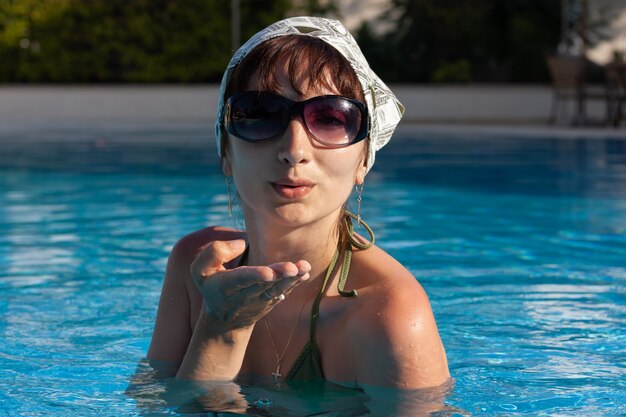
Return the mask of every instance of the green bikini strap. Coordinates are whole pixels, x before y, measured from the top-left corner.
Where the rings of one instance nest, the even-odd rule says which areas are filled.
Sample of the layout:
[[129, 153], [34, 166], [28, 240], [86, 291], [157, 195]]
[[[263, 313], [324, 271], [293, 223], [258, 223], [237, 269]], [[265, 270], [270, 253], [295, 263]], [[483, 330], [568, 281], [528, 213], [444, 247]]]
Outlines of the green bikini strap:
[[354, 297], [358, 296], [357, 290], [353, 289], [349, 291], [345, 291], [345, 285], [348, 275], [351, 261], [352, 253], [352, 247], [348, 244], [345, 249], [343, 262], [338, 284], [337, 286], [339, 294], [343, 297]]
[[[338, 284], [337, 286], [339, 294], [343, 297], [351, 297], [358, 296], [358, 292], [354, 289], [349, 291], [344, 290], [351, 263], [352, 253], [352, 248], [355, 247], [358, 249], [363, 250], [370, 248], [375, 242], [375, 236], [372, 230], [365, 222], [349, 211], [345, 211], [344, 223], [347, 233], [347, 239], [341, 271]], [[363, 243], [357, 240], [354, 235], [354, 230], [351, 219], [357, 219], [359, 223], [364, 227], [370, 236], [370, 241], [366, 243]]]
[[[374, 245], [375, 241], [375, 236], [373, 231], [368, 224], [354, 214], [346, 210], [344, 211], [345, 215], [343, 220], [347, 233], [347, 238], [351, 245], [352, 246], [358, 249], [363, 250], [367, 249]], [[367, 231], [370, 237], [369, 242], [365, 243], [362, 243], [357, 240], [354, 235], [354, 228], [351, 219], [357, 220], [360, 225]]]
[[319, 313], [319, 306], [325, 289], [331, 275], [337, 263], [339, 255], [339, 248], [337, 248], [329, 265], [322, 285], [320, 290], [314, 301], [311, 311], [310, 340], [316, 340], [316, 330], [317, 320]]

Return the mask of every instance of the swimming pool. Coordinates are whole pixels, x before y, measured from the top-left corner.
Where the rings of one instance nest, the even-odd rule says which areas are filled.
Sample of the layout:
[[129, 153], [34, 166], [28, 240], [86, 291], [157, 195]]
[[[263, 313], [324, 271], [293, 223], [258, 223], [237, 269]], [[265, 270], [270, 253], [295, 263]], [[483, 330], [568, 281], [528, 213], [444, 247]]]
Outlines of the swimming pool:
[[[614, 139], [584, 139], [526, 138], [492, 135], [409, 134], [405, 129], [381, 152], [365, 186], [362, 214], [376, 232], [379, 244], [407, 266], [429, 293], [456, 383], [436, 415], [544, 415], [581, 416], [624, 415], [626, 404], [626, 141]], [[145, 392], [148, 405], [125, 393], [132, 375], [148, 348], [168, 251], [180, 236], [209, 224], [228, 224], [224, 180], [219, 174], [208, 126], [137, 126], [110, 128], [101, 126], [76, 129], [0, 131], [0, 392], [0, 415], [178, 415], [203, 410], [197, 399], [173, 405], [160, 396]], [[244, 386], [250, 415], [362, 416], [377, 405], [360, 393], [331, 389], [323, 393]], [[167, 392], [167, 382], [146, 387]], [[428, 403], [418, 393], [407, 401]], [[406, 394], [394, 392], [389, 403]]]

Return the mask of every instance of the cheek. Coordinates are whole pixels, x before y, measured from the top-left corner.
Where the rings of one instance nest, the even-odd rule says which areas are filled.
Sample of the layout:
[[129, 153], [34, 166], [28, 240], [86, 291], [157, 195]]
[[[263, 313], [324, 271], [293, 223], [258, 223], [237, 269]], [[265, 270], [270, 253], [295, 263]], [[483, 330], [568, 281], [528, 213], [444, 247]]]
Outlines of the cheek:
[[364, 178], [365, 171], [363, 163], [362, 151], [354, 152], [354, 149], [349, 152], [343, 152], [335, 150], [328, 156], [326, 163], [327, 169], [327, 176], [332, 179], [335, 186], [351, 190], [354, 185], [362, 183]]
[[236, 176], [240, 173], [248, 173], [259, 168], [258, 160], [259, 161], [261, 157], [259, 152], [263, 146], [249, 144], [238, 140], [234, 141], [230, 141], [227, 152], [230, 170], [231, 170], [231, 175]]

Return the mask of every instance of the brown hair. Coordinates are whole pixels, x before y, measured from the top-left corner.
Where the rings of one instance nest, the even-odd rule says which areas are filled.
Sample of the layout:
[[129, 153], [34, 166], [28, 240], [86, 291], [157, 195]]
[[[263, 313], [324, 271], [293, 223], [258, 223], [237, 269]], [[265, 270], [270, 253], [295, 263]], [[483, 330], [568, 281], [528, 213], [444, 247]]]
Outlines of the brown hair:
[[[245, 56], [233, 71], [225, 91], [225, 99], [238, 92], [245, 91], [252, 78], [256, 77], [261, 91], [277, 92], [279, 87], [276, 77], [276, 67], [278, 63], [286, 59], [287, 73], [293, 88], [300, 94], [305, 93], [296, 88], [296, 78], [302, 75], [301, 70], [304, 66], [307, 70], [305, 74], [308, 87], [312, 89], [325, 89], [338, 92], [340, 95], [365, 102], [362, 87], [356, 73], [348, 61], [339, 51], [323, 40], [309, 36], [299, 35], [286, 35], [270, 39], [260, 44]], [[221, 156], [225, 155], [228, 134], [224, 134], [221, 143]]]

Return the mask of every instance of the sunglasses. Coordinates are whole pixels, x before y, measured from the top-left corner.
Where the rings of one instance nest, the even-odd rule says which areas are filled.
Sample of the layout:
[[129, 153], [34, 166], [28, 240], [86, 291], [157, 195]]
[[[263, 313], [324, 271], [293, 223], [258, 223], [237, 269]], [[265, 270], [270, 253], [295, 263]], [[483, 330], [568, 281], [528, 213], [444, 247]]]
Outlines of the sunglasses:
[[336, 95], [327, 95], [315, 97], [302, 101], [293, 101], [279, 95], [267, 92], [245, 92], [235, 94], [227, 100], [224, 121], [224, 127], [228, 133], [240, 139], [250, 142], [259, 142], [276, 138], [284, 133], [295, 114], [299, 116], [310, 135], [321, 145], [333, 148], [344, 147], [359, 142], [367, 137], [369, 119], [366, 105], [359, 101]]

